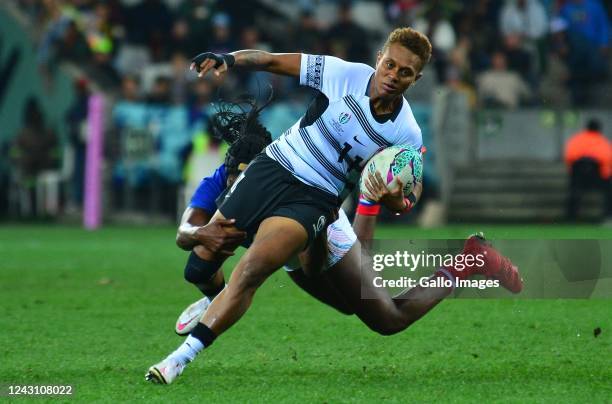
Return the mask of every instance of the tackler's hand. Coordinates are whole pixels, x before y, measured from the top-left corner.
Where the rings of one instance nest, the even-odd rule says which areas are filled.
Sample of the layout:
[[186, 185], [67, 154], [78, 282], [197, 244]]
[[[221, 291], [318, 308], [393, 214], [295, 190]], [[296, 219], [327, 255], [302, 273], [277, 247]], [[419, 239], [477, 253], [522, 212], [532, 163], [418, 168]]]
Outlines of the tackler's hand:
[[195, 234], [200, 244], [208, 250], [216, 255], [226, 257], [234, 255], [234, 249], [242, 243], [246, 238], [246, 232], [238, 230], [235, 226], [235, 220], [231, 219], [220, 219], [199, 228]]

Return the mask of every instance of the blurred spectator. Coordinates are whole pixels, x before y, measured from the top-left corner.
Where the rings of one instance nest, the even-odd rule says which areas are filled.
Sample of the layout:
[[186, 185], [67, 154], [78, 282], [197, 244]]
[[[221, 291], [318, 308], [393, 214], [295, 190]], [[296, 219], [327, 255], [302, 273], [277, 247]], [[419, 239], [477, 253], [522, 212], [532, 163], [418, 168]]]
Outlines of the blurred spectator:
[[[539, 0], [507, 0], [500, 14], [500, 30], [506, 44], [506, 48], [513, 47], [523, 52], [531, 61], [526, 62], [522, 61], [519, 71], [525, 79], [531, 79], [532, 83], [536, 83], [536, 78], [534, 75], [542, 71], [545, 65], [546, 59], [546, 39], [545, 37], [548, 32], [548, 17], [545, 9]], [[517, 55], [507, 54], [511, 69], [514, 69], [512, 62]], [[508, 44], [510, 37], [513, 43]]]
[[520, 35], [514, 34], [505, 36], [502, 40], [502, 48], [505, 55], [509, 70], [519, 73], [523, 79], [535, 87], [537, 84], [537, 80], [535, 70], [533, 65], [537, 57], [537, 53], [535, 48], [530, 48], [524, 44], [523, 39]]
[[266, 42], [262, 41], [260, 31], [254, 26], [248, 26], [243, 29], [241, 34], [240, 49], [256, 49], [271, 52], [272, 50], [271, 46]]
[[549, 40], [546, 62], [546, 69], [540, 81], [540, 95], [543, 105], [556, 108], [567, 107], [571, 104], [571, 98], [568, 86], [570, 73], [565, 62], [565, 58], [567, 51], [563, 29], [564, 31], [566, 24], [560, 19], [553, 19], [550, 24], [551, 34]]
[[191, 57], [192, 57], [199, 53], [201, 50], [206, 48], [201, 46], [204, 45], [200, 39], [201, 37], [195, 36], [188, 23], [187, 20], [181, 19], [174, 23], [172, 31], [172, 44], [171, 46], [173, 50], [181, 52]]
[[474, 73], [479, 73], [488, 67], [490, 63], [490, 53], [499, 45], [497, 41], [498, 37], [498, 29], [497, 24], [499, 12], [498, 12], [501, 2], [490, 0], [468, 0], [464, 2], [464, 7], [454, 15], [452, 20], [453, 24], [457, 29], [458, 36], [466, 36], [470, 39], [471, 45], [471, 55], [470, 53], [471, 65]]
[[152, 88], [147, 98], [147, 102], [150, 104], [153, 104], [157, 106], [168, 106], [171, 104], [172, 94], [172, 81], [169, 77], [163, 76], [158, 76], [155, 80]]
[[193, 77], [190, 73], [189, 68], [189, 61], [183, 53], [179, 51], [173, 53], [171, 60], [171, 70], [172, 78], [171, 99], [173, 104], [177, 105], [184, 104], [187, 99], [190, 84]]
[[572, 136], [566, 144], [564, 159], [570, 171], [570, 182], [569, 197], [567, 209], [568, 218], [573, 221], [577, 216], [583, 193], [588, 190], [594, 189], [604, 194], [606, 210], [608, 216], [612, 215], [612, 189], [610, 180], [612, 172], [612, 145], [602, 132], [602, 128], [599, 121], [591, 119], [584, 130]]
[[77, 20], [79, 16], [77, 11], [68, 7], [61, 7], [59, 2], [46, 2], [47, 21], [38, 51], [38, 60], [42, 67], [46, 69], [54, 66], [57, 59], [67, 59], [77, 62], [86, 58], [89, 56], [89, 47], [85, 38], [79, 28]]
[[206, 131], [209, 124], [210, 109], [212, 108], [211, 102], [214, 89], [213, 88], [213, 83], [207, 78], [197, 80], [194, 84], [193, 91], [190, 103], [188, 107], [189, 126], [193, 127], [195, 131]]
[[17, 169], [15, 173], [21, 186], [25, 188], [29, 196], [30, 213], [33, 213], [33, 207], [37, 206], [35, 187], [37, 178], [44, 170], [57, 169], [59, 165], [59, 159], [58, 142], [56, 134], [52, 130], [48, 128], [45, 122], [43, 113], [37, 99], [30, 97], [26, 103], [23, 116], [23, 127], [14, 139], [11, 154], [14, 165]]
[[446, 84], [451, 88], [465, 95], [471, 108], [474, 108], [477, 104], [477, 96], [473, 86], [473, 76], [472, 78], [469, 56], [471, 48], [471, 43], [468, 37], [463, 36], [459, 41], [457, 46], [450, 52], [449, 63], [446, 73]]
[[125, 76], [122, 81], [121, 94], [120, 98], [113, 106], [111, 131], [108, 141], [108, 152], [107, 157], [110, 161], [113, 168], [112, 183], [114, 208], [130, 207], [132, 195], [128, 189], [143, 187], [147, 182], [150, 174], [149, 169], [148, 158], [145, 154], [152, 151], [152, 137], [147, 126], [147, 111], [144, 103], [140, 102], [141, 98], [140, 84], [138, 79], [133, 76]]
[[500, 30], [503, 36], [516, 35], [535, 41], [542, 39], [548, 31], [548, 24], [546, 11], [539, 0], [506, 0], [500, 14]]
[[390, 3], [387, 8], [387, 15], [393, 26], [412, 26], [417, 17], [418, 11], [421, 5], [421, 0], [394, 0], [389, 2]]
[[448, 64], [449, 55], [456, 43], [456, 37], [454, 29], [448, 20], [442, 15], [442, 1], [436, 0], [428, 5], [424, 15], [415, 21], [414, 29], [428, 36], [432, 42], [433, 50], [432, 60], [436, 71], [438, 82], [443, 83], [446, 81], [446, 71]]
[[114, 42], [111, 23], [110, 22], [110, 8], [105, 2], [100, 2], [95, 5], [94, 11], [90, 15], [86, 16], [84, 31], [90, 48], [96, 57], [104, 58], [105, 63], [107, 61], [113, 51]]
[[329, 44], [329, 53], [343, 59], [353, 62], [360, 62], [368, 64], [372, 63], [369, 45], [370, 35], [366, 30], [353, 21], [352, 14], [352, 6], [350, 1], [342, 1], [338, 7], [338, 13], [337, 22], [329, 28], [326, 36]]
[[567, 0], [560, 10], [559, 14], [568, 24], [568, 33], [572, 35], [579, 35], [581, 40], [586, 41], [592, 48], [601, 52], [608, 52], [610, 44], [610, 24], [608, 15], [599, 0]]
[[84, 79], [80, 79], [75, 82], [75, 98], [66, 115], [66, 122], [68, 126], [68, 153], [72, 158], [69, 183], [68, 195], [67, 202], [68, 208], [81, 208], [83, 201], [83, 190], [85, 166], [85, 155], [87, 136], [87, 127], [88, 103], [90, 92], [88, 88], [88, 82]]
[[212, 22], [213, 24], [211, 41], [208, 50], [213, 52], [222, 53], [227, 53], [236, 50], [236, 46], [231, 35], [230, 17], [224, 13], [218, 13], [213, 18]]
[[468, 84], [473, 83], [472, 71], [470, 59], [470, 55], [472, 47], [470, 39], [466, 36], [461, 36], [455, 48], [449, 52], [449, 63], [446, 74], [451, 75], [456, 80], [460, 80], [463, 82]]
[[76, 21], [67, 21], [67, 24], [59, 40], [52, 45], [53, 49], [49, 59], [49, 64], [57, 60], [68, 60], [74, 62], [80, 62], [87, 59], [88, 60], [91, 54], [91, 50], [85, 37], [78, 28]]
[[560, 10], [559, 15], [566, 25], [565, 38], [567, 45], [567, 64], [570, 71], [570, 86], [574, 103], [579, 105], [589, 104], [592, 87], [600, 84], [602, 80], [606, 78], [610, 64], [610, 25], [608, 17], [599, 0], [568, 0]]
[[144, 45], [148, 48], [152, 60], [156, 62], [168, 57], [173, 21], [173, 15], [170, 10], [162, 0], [143, 0], [135, 5], [126, 9], [126, 32], [128, 42], [132, 44]]
[[139, 82], [136, 76], [125, 76], [122, 81], [122, 95], [123, 101], [128, 102], [136, 102], [140, 100], [141, 96], [139, 85]]
[[288, 39], [290, 40], [285, 45], [286, 49], [292, 51], [296, 51], [295, 47], [297, 46], [297, 51], [313, 54], [323, 54], [326, 52], [324, 41], [322, 41], [323, 33], [321, 28], [312, 11], [310, 10], [303, 10], [300, 14], [299, 19], [293, 30], [292, 34]]
[[508, 70], [505, 56], [502, 52], [496, 51], [492, 57], [492, 67], [478, 76], [477, 81], [478, 94], [483, 105], [490, 107], [502, 107], [515, 108], [520, 105], [521, 100], [527, 99], [531, 94], [527, 85], [517, 73]]
[[212, 16], [216, 9], [215, 4], [217, 0], [186, 0], [181, 2], [176, 12], [177, 19], [173, 28], [173, 49], [182, 51], [188, 58], [192, 57], [206, 49], [211, 49], [209, 44], [212, 28]]
[[93, 67], [98, 70], [98, 75], [103, 76], [106, 81], [115, 84], [121, 80], [112, 63], [115, 52], [115, 44], [113, 36], [113, 28], [110, 19], [110, 7], [104, 2], [98, 2], [95, 6], [93, 12], [85, 17], [85, 24], [84, 31], [92, 56]]

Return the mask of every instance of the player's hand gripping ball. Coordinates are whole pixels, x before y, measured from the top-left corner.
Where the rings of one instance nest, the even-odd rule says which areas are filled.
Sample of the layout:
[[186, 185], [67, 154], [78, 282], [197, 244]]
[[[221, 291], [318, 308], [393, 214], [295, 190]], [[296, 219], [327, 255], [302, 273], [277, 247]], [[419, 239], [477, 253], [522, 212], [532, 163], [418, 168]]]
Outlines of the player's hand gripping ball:
[[397, 145], [383, 149], [372, 157], [367, 163], [362, 172], [360, 180], [360, 190], [362, 194], [367, 195], [368, 191], [364, 183], [370, 174], [374, 176], [377, 171], [385, 183], [388, 190], [392, 191], [396, 188], [398, 178], [404, 186], [403, 190], [404, 196], [412, 192], [417, 183], [422, 183], [423, 164], [421, 152], [408, 145]]

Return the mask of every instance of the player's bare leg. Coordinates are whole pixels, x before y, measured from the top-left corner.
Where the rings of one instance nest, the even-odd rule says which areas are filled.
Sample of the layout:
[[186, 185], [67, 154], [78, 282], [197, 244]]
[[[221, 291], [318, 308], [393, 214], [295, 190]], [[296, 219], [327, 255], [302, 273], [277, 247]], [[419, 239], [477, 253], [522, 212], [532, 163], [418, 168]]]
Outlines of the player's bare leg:
[[[356, 315], [372, 330], [383, 335], [388, 335], [396, 333], [405, 329], [424, 315], [452, 292], [452, 288], [425, 288], [418, 286], [406, 291], [395, 297], [391, 297], [385, 289], [373, 287], [373, 281], [376, 274], [367, 269], [372, 267], [369, 258], [365, 253], [362, 257], [360, 244], [358, 240], [340, 262], [326, 273], [329, 278], [335, 285], [341, 295], [354, 310]], [[364, 292], [363, 288], [367, 288], [367, 298], [363, 297]]]
[[179, 335], [188, 335], [197, 324], [212, 301], [225, 287], [225, 280], [220, 266], [224, 259], [211, 261], [206, 258], [213, 256], [208, 249], [214, 249], [217, 255], [228, 256], [232, 255], [236, 245], [242, 242], [246, 237], [246, 233], [236, 229], [233, 221], [224, 219], [221, 215], [217, 216], [214, 222], [210, 223], [211, 216], [206, 210], [195, 207], [188, 207], [183, 214], [176, 238], [177, 247], [190, 252], [184, 271], [185, 280], [195, 285], [204, 296], [184, 309], [179, 316], [175, 324], [175, 332]]
[[307, 275], [301, 268], [287, 273], [289, 277], [303, 290], [321, 302], [332, 307], [343, 314], [350, 315], [355, 313], [354, 309], [345, 299], [329, 276], [327, 272], [314, 275]]
[[181, 374], [186, 364], [193, 360], [199, 351], [212, 344], [216, 337], [223, 333], [241, 318], [251, 305], [255, 292], [268, 277], [292, 257], [304, 249], [309, 236], [303, 226], [293, 219], [282, 217], [271, 217], [262, 222], [252, 245], [242, 257], [232, 274], [227, 286], [215, 299], [208, 308], [204, 316], [182, 345], [164, 360], [150, 368], [146, 376], [147, 380], [167, 384], [171, 383], [177, 376]]
[[232, 274], [226, 288], [215, 300], [200, 322], [205, 325], [218, 336], [233, 325], [246, 311], [250, 305], [257, 289], [268, 277], [292, 257], [304, 249], [308, 238], [305, 228], [293, 219], [281, 217], [271, 217], [262, 222], [252, 245], [243, 256]]

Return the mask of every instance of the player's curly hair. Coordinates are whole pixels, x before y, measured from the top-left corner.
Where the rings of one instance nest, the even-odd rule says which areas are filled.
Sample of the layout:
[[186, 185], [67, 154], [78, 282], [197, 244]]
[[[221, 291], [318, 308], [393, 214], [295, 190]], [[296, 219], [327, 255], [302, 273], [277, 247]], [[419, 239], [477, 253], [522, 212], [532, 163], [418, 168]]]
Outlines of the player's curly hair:
[[255, 98], [249, 95], [243, 95], [233, 102], [225, 102], [218, 105], [216, 113], [211, 118], [212, 135], [226, 142], [230, 145], [225, 157], [225, 164], [226, 172], [230, 175], [237, 175], [258, 154], [273, 140], [269, 131], [259, 122], [259, 114], [271, 102], [273, 95], [270, 90], [270, 96], [262, 106], [258, 106]]
[[432, 46], [427, 36], [409, 27], [404, 27], [402, 28], [397, 28], [391, 32], [383, 46], [383, 53], [392, 44], [397, 43], [410, 50], [420, 58], [422, 62], [421, 69], [430, 61], [432, 53]]

